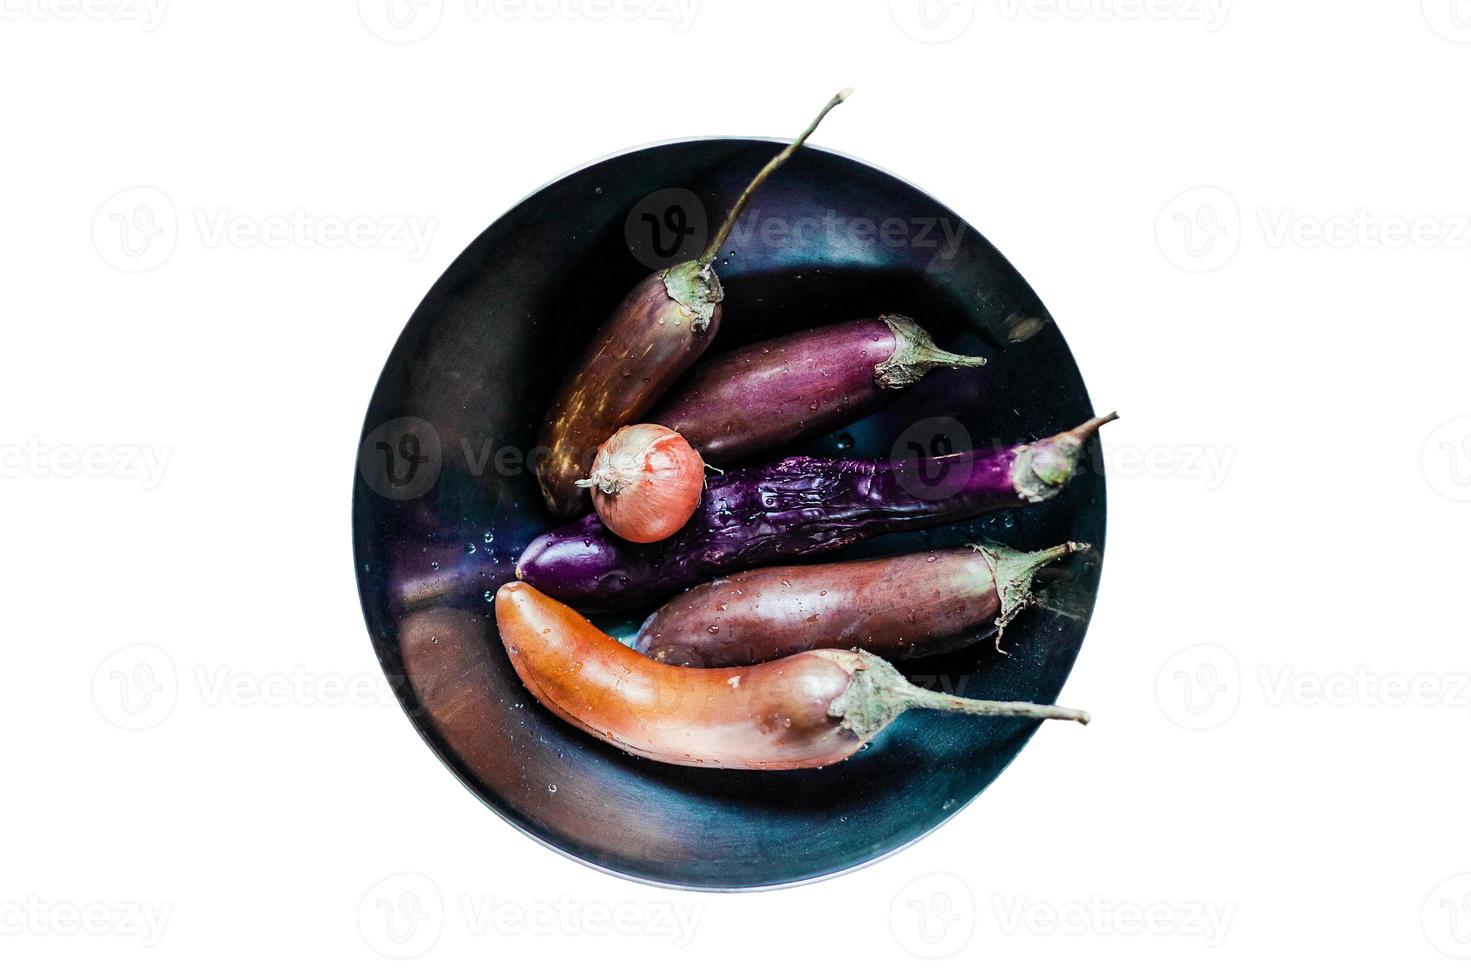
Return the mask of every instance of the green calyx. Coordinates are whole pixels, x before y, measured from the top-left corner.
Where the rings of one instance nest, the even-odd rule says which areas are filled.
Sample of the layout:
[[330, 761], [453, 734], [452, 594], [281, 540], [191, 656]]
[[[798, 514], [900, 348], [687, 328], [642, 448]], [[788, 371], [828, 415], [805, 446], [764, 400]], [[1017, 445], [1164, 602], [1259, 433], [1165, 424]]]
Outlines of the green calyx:
[[679, 263], [663, 273], [663, 281], [668, 296], [686, 310], [692, 318], [692, 330], [698, 334], [709, 328], [717, 306], [723, 299], [723, 288], [713, 268], [697, 261]]
[[1024, 702], [1008, 702], [971, 699], [928, 690], [913, 685], [894, 667], [880, 658], [864, 651], [822, 650], [812, 652], [839, 665], [850, 674], [851, 683], [829, 706], [828, 715], [836, 719], [863, 744], [868, 744], [903, 712], [916, 708], [983, 716], [1067, 720], [1088, 724], [1089, 716], [1085, 711]]
[[909, 317], [897, 314], [884, 314], [880, 318], [892, 331], [896, 345], [889, 359], [874, 368], [875, 383], [881, 389], [900, 389], [919, 381], [931, 370], [940, 367], [955, 368], [984, 366], [987, 362], [984, 357], [953, 354], [938, 347], [932, 336]]
[[998, 652], [1002, 652], [1001, 639], [1005, 628], [1024, 610], [1036, 602], [1036, 596], [1032, 589], [1034, 577], [1041, 568], [1065, 556], [1091, 550], [1091, 546], [1083, 543], [1069, 542], [1050, 548], [1032, 552], [1021, 552], [996, 543], [983, 541], [968, 545], [983, 557], [990, 571], [996, 592], [1000, 601], [1000, 610], [996, 618], [995, 646]]
[[1019, 496], [1028, 503], [1042, 502], [1056, 496], [1076, 474], [1084, 445], [1104, 425], [1119, 418], [1116, 412], [1087, 421], [1074, 429], [1021, 447], [1016, 452], [1012, 472], [1012, 483]]

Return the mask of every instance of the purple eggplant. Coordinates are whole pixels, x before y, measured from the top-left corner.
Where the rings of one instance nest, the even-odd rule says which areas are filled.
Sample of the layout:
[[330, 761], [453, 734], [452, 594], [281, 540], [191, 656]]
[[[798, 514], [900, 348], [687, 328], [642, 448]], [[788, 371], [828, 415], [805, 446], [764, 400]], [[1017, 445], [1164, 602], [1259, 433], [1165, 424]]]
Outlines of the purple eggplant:
[[931, 336], [910, 318], [895, 313], [800, 332], [734, 350], [697, 368], [656, 411], [651, 420], [681, 433], [709, 464], [720, 465], [814, 434], [820, 434], [864, 416], [937, 367], [978, 367], [987, 363], [984, 357], [958, 355], [939, 349]]
[[636, 545], [617, 538], [592, 514], [539, 536], [530, 543], [518, 561], [516, 575], [545, 593], [586, 610], [621, 610], [651, 602], [721, 574], [805, 556], [819, 555], [883, 533], [916, 529], [964, 519], [992, 510], [1040, 502], [1055, 496], [1074, 477], [1085, 441], [1116, 414], [1036, 442], [927, 458], [887, 460], [848, 460], [797, 456], [762, 466], [741, 469], [710, 479], [697, 511], [678, 533], [656, 544]]
[[994, 632], [998, 650], [1003, 629], [1033, 601], [1032, 578], [1042, 566], [1088, 546], [1071, 543], [1027, 554], [989, 542], [957, 548], [857, 561], [759, 568], [708, 582], [672, 598], [645, 621], [633, 644], [635, 650], [656, 660], [682, 666], [727, 667], [753, 665], [815, 648], [860, 648], [890, 660], [944, 653], [966, 646]]
[[601, 326], [557, 392], [543, 422], [538, 442], [545, 450], [536, 463], [536, 472], [547, 507], [560, 516], [569, 517], [587, 508], [588, 496], [577, 482], [586, 476], [597, 448], [623, 426], [639, 421], [713, 341], [720, 323], [724, 293], [713, 263], [753, 192], [802, 145], [830, 110], [843, 101], [851, 91], [846, 89], [831, 99], [802, 134], [767, 163], [749, 183], [700, 257], [655, 273], [641, 280]]

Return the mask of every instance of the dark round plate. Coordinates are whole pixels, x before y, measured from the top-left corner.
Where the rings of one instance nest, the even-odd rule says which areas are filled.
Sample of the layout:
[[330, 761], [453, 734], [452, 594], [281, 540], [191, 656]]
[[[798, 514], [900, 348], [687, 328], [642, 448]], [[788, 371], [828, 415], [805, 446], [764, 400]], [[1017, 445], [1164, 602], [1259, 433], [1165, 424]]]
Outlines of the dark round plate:
[[[648, 270], [695, 254], [741, 188], [778, 146], [763, 140], [709, 138], [637, 149], [590, 165], [541, 189], [491, 225], [456, 259], [416, 310], [389, 358], [367, 412], [355, 484], [353, 519], [358, 584], [371, 639], [403, 705], [433, 750], [488, 806], [527, 834], [570, 857], [629, 878], [690, 888], [739, 889], [775, 886], [828, 876], [875, 860], [930, 832], [980, 793], [1021, 750], [1037, 723], [909, 712], [855, 759], [822, 770], [769, 773], [682, 768], [631, 757], [560, 722], [525, 692], [499, 645], [489, 599], [526, 543], [551, 525], [525, 461], [556, 383], [604, 317]], [[913, 316], [951, 350], [989, 355], [988, 368], [931, 375], [883, 412], [791, 451], [876, 457], [1042, 437], [1084, 421], [1093, 413], [1078, 368], [1040, 300], [999, 252], [947, 208], [892, 175], [832, 152], [802, 149], [757, 195], [717, 267], [728, 296], [714, 353], [776, 334], [889, 311]], [[1097, 549], [1054, 574], [1042, 603], [1007, 630], [1004, 657], [987, 641], [953, 655], [903, 664], [912, 680], [980, 697], [1055, 702], [1082, 643], [1097, 587], [1105, 523], [1102, 467], [1090, 465], [1059, 498], [928, 532], [884, 536], [839, 556], [868, 555], [955, 544], [983, 535], [1024, 549], [1078, 539]], [[600, 624], [624, 638], [641, 614]]]

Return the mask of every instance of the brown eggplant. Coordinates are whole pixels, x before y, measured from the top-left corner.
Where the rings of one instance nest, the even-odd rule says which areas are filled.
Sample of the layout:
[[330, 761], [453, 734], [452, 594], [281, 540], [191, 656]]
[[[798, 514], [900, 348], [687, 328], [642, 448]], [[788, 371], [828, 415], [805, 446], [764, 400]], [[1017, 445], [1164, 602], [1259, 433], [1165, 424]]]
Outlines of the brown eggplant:
[[560, 517], [572, 517], [587, 507], [588, 496], [576, 482], [586, 476], [597, 447], [623, 426], [640, 421], [684, 371], [709, 347], [719, 327], [724, 291], [713, 266], [719, 252], [754, 191], [803, 144], [828, 112], [852, 93], [847, 89], [832, 98], [802, 134], [767, 163], [744, 189], [701, 257], [649, 275], [635, 287], [597, 332], [552, 401], [540, 433], [537, 475], [547, 506]]
[[893, 660], [950, 652], [994, 632], [999, 650], [1002, 630], [1035, 599], [1030, 586], [1039, 568], [1067, 555], [1087, 550], [1087, 545], [1072, 543], [1028, 554], [987, 542], [958, 548], [854, 561], [755, 569], [707, 582], [675, 597], [647, 618], [633, 643], [634, 649], [656, 660], [684, 666], [729, 667], [761, 663], [815, 648], [857, 648]]

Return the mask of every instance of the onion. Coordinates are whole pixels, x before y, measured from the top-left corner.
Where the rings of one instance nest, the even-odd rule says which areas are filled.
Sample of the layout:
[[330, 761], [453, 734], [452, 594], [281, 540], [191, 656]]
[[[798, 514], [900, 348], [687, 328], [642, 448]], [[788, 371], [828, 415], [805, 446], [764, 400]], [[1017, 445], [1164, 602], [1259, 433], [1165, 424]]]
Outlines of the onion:
[[621, 538], [636, 543], [651, 543], [665, 540], [685, 525], [697, 508], [702, 491], [704, 463], [699, 455], [681, 434], [658, 424], [638, 424], [621, 428], [598, 448], [589, 478], [577, 481], [577, 486], [591, 488], [594, 507], [606, 527]]

